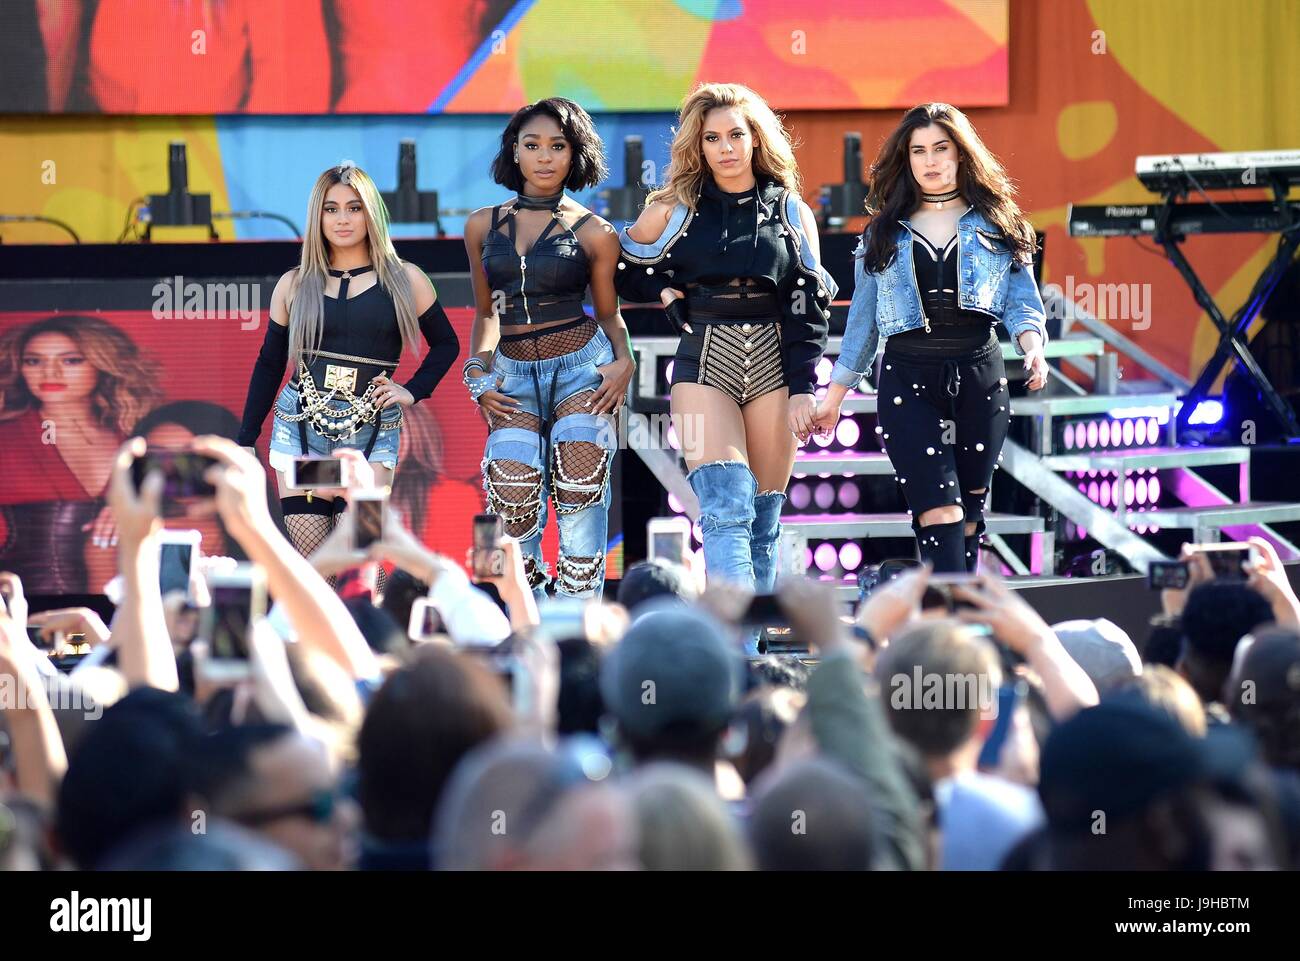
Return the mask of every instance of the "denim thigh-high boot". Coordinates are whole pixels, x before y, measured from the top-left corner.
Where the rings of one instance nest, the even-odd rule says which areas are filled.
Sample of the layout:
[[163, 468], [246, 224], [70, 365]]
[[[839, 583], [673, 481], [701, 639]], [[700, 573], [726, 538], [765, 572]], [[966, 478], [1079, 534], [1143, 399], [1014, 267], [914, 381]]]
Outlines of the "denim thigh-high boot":
[[755, 517], [752, 526], [751, 553], [756, 593], [770, 593], [774, 590], [776, 579], [777, 547], [780, 531], [780, 516], [786, 498], [783, 492], [769, 491], [758, 495], [754, 502]]
[[755, 517], [756, 480], [747, 464], [739, 461], [718, 461], [700, 465], [687, 477], [700, 503], [700, 521], [707, 579], [730, 582], [751, 590], [755, 583], [755, 566], [751, 552], [752, 528]]

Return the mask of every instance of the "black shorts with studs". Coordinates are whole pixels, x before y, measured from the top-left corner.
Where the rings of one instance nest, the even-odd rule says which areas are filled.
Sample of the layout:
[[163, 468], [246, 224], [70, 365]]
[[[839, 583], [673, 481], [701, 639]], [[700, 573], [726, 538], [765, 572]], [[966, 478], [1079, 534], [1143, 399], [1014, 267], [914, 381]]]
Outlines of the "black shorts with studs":
[[785, 386], [779, 314], [774, 295], [765, 291], [754, 292], [753, 288], [727, 285], [690, 287], [688, 291], [688, 318], [694, 333], [683, 333], [675, 356], [671, 384], [698, 383], [720, 390], [742, 407], [757, 398]]

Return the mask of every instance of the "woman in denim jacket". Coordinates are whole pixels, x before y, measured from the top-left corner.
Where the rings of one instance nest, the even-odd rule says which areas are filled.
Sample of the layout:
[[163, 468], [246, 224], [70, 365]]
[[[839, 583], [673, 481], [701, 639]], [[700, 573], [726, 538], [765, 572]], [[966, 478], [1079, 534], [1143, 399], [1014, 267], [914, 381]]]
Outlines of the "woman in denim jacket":
[[845, 394], [860, 383], [873, 364], [880, 338], [886, 339], [878, 387], [878, 436], [892, 463], [910, 509], [921, 558], [932, 563], [936, 572], [975, 572], [987, 489], [1010, 423], [1010, 396], [995, 325], [1004, 322], [1024, 362], [1028, 390], [1039, 390], [1046, 382], [1044, 307], [1031, 268], [1035, 234], [1015, 202], [1013, 184], [963, 113], [950, 105], [931, 102], [911, 109], [886, 141], [872, 167], [867, 207], [872, 219], [855, 254], [855, 288], [840, 356], [833, 370], [831, 384], [814, 417], [819, 430], [834, 429]]
[[622, 233], [622, 254], [615, 280], [624, 300], [661, 303], [681, 335], [672, 373], [671, 413], [698, 500], [707, 577], [763, 592], [773, 590], [780, 516], [797, 446], [813, 432], [815, 369], [826, 344], [830, 301], [838, 288], [821, 265], [814, 215], [800, 197], [800, 179], [789, 138], [772, 109], [752, 90], [735, 84], [703, 84], [684, 101], [672, 147], [668, 183], [652, 193], [638, 221]]

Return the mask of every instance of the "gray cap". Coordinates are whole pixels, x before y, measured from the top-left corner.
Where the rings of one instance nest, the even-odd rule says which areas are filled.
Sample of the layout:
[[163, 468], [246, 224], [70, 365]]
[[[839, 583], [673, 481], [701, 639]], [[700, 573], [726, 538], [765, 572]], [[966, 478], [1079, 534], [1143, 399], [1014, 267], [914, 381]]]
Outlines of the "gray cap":
[[681, 733], [719, 731], [729, 723], [739, 699], [743, 675], [743, 661], [725, 625], [697, 609], [675, 605], [665, 609], [650, 602], [604, 661], [599, 685], [606, 708], [629, 734], [650, 739], [672, 728]]
[[1100, 692], [1143, 673], [1140, 654], [1127, 634], [1107, 618], [1070, 620], [1053, 625], [1052, 629], [1071, 658], [1081, 666]]

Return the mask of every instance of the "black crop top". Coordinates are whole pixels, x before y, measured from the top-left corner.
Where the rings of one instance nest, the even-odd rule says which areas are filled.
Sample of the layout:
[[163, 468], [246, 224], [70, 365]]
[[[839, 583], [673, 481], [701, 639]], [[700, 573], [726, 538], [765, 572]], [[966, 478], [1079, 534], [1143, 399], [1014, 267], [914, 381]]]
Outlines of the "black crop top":
[[519, 255], [516, 248], [516, 220], [513, 208], [502, 215], [502, 206], [493, 207], [492, 222], [482, 244], [482, 262], [491, 290], [506, 298], [505, 309], [497, 312], [499, 321], [504, 327], [570, 319], [583, 315], [583, 301], [590, 282], [590, 264], [586, 253], [578, 239], [577, 232], [593, 214], [586, 213], [569, 228], [552, 209], [552, 217], [525, 255]]
[[929, 321], [930, 331], [922, 327], [892, 335], [886, 340], [889, 348], [909, 353], [943, 354], [958, 354], [975, 350], [996, 339], [993, 322], [987, 314], [958, 307], [958, 240], [956, 234], [941, 252], [922, 235], [914, 232], [912, 248], [913, 267], [925, 318]]
[[[320, 350], [379, 361], [395, 368], [400, 361], [403, 346], [395, 307], [391, 297], [378, 283], [353, 297], [347, 297], [348, 278], [340, 283], [340, 297], [325, 296]], [[238, 439], [240, 446], [253, 446], [279, 389], [288, 360], [289, 328], [268, 320], [266, 336], [254, 366]], [[429, 396], [459, 355], [459, 341], [440, 302], [436, 300], [418, 319], [421, 332], [429, 348], [414, 375], [403, 385], [418, 403]], [[368, 267], [350, 271], [352, 276], [369, 271]]]
[[783, 367], [791, 395], [812, 392], [816, 386], [815, 366], [825, 349], [829, 316], [829, 297], [815, 274], [800, 264], [794, 238], [783, 217], [786, 189], [776, 180], [761, 176], [752, 190], [735, 194], [722, 191], [710, 175], [705, 174], [696, 206], [660, 259], [649, 261], [623, 253], [615, 279], [620, 298], [639, 303], [659, 303], [662, 290], [670, 286], [685, 293], [688, 284], [715, 285], [748, 278], [776, 294], [781, 320]]

